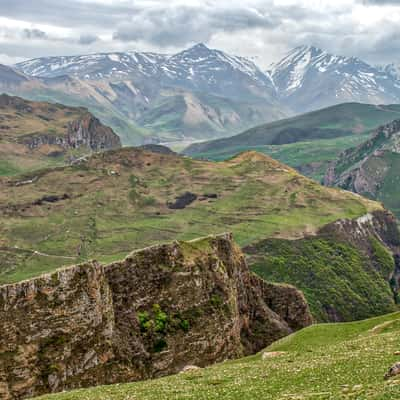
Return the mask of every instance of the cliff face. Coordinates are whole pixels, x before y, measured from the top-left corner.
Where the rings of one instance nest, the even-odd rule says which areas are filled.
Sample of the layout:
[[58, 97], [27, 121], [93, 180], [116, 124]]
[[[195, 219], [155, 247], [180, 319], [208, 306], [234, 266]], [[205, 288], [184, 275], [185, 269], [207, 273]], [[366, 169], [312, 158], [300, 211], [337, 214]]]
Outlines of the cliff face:
[[69, 148], [76, 149], [84, 147], [93, 151], [96, 151], [120, 148], [121, 144], [119, 137], [108, 127], [102, 124], [99, 120], [89, 113], [78, 119], [68, 122], [66, 132], [61, 135], [57, 135], [45, 133], [38, 133], [24, 136], [21, 141], [32, 150], [33, 150], [45, 145], [55, 145], [60, 146], [65, 149]]
[[74, 148], [78, 148], [82, 146], [86, 146], [92, 150], [97, 151], [107, 149], [113, 149], [121, 147], [121, 142], [118, 136], [113, 131], [111, 128], [104, 125], [96, 118], [92, 115], [88, 113], [80, 119], [73, 121], [68, 124], [67, 135], [67, 142], [70, 147]]
[[229, 234], [192, 241], [148, 248], [131, 254], [123, 261], [104, 266], [94, 262], [67, 268], [39, 278], [0, 288], [0, 399], [20, 398], [84, 386], [136, 380], [174, 373], [191, 364], [202, 366], [225, 359], [238, 357], [255, 352], [281, 337], [312, 322], [308, 307], [302, 294], [293, 287], [269, 284], [249, 272], [242, 254]]
[[342, 219], [325, 226], [318, 231], [318, 235], [328, 235], [349, 243], [370, 255], [370, 238], [373, 237], [380, 241], [382, 245], [386, 246], [394, 255], [398, 254], [400, 250], [400, 234], [395, 216], [390, 212], [386, 210], [384, 210], [366, 214], [356, 219]]
[[324, 184], [328, 186], [337, 186], [371, 198], [380, 200], [384, 202], [385, 206], [400, 216], [400, 211], [398, 175], [398, 171], [400, 164], [400, 119], [380, 127], [375, 131], [370, 139], [358, 146], [347, 150], [342, 153], [337, 160], [330, 165], [324, 178]]
[[32, 151], [44, 146], [57, 146], [59, 151], [84, 147], [88, 150], [95, 151], [118, 148], [122, 146], [119, 138], [112, 129], [104, 125], [83, 107], [70, 107], [58, 104], [30, 101], [19, 97], [2, 94], [0, 98], [0, 135], [2, 139], [2, 146], [7, 146], [8, 151], [12, 150], [17, 151], [19, 146], [24, 145]]

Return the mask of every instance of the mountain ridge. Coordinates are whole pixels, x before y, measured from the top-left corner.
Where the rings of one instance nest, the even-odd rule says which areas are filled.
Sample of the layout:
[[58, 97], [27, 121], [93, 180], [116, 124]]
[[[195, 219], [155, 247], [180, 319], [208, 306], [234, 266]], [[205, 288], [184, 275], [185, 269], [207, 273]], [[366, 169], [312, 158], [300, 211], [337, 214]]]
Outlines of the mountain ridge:
[[[165, 143], [178, 140], [191, 141], [232, 135], [263, 122], [279, 119], [292, 115], [346, 102], [356, 102], [378, 104], [400, 103], [400, 81], [389, 69], [374, 67], [355, 57], [337, 56], [314, 46], [304, 45], [293, 49], [267, 71], [263, 71], [250, 59], [228, 54], [200, 43], [175, 54], [161, 54], [132, 51], [61, 57], [39, 58], [16, 64], [17, 69], [37, 79], [44, 85], [56, 86], [54, 82], [66, 74], [77, 80], [81, 80], [80, 85], [90, 86], [95, 98], [106, 108], [111, 108], [123, 114], [126, 119], [143, 129], [143, 136], [136, 137], [133, 142], [125, 139], [129, 134], [124, 133], [123, 139], [126, 144], [143, 144], [145, 140]], [[58, 89], [70, 92], [59, 83]]]
[[377, 104], [400, 102], [400, 81], [391, 74], [372, 66], [356, 57], [336, 56], [314, 46], [300, 46], [290, 51], [282, 60], [270, 67], [270, 73], [280, 94], [280, 98], [296, 111], [301, 112], [348, 101], [353, 101]]
[[193, 144], [183, 150], [183, 154], [199, 158], [206, 158], [216, 160], [226, 159], [239, 152], [251, 149], [264, 152], [297, 169], [302, 173], [319, 180], [323, 178], [330, 162], [334, 160], [342, 151], [366, 140], [368, 135], [378, 126], [400, 117], [400, 105], [375, 105], [356, 103], [344, 103], [258, 126], [234, 136]]
[[398, 174], [397, 174], [400, 158], [400, 118], [385, 125], [378, 127], [370, 138], [356, 147], [351, 148], [340, 154], [337, 160], [332, 163], [327, 172], [324, 179], [324, 184], [330, 186], [337, 186], [371, 198], [381, 201], [398, 216], [400, 215], [400, 204], [398, 200]]

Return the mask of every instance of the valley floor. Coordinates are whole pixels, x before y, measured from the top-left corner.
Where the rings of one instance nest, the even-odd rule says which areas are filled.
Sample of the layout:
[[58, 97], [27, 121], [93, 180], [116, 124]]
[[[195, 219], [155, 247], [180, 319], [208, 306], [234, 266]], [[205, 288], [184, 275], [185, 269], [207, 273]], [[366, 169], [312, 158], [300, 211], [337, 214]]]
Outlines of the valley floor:
[[268, 348], [266, 352], [281, 352], [272, 357], [262, 357], [262, 353], [235, 361], [229, 361], [206, 368], [183, 373], [165, 378], [141, 382], [100, 387], [40, 397], [44, 400], [146, 400], [161, 399], [186, 400], [193, 399], [200, 400], [223, 399], [227, 400], [284, 399], [298, 400], [302, 399], [355, 399], [359, 400], [370, 399], [400, 399], [400, 377], [384, 380], [384, 375], [393, 363], [400, 360], [400, 355], [395, 355], [400, 349], [400, 312], [362, 321], [349, 323], [313, 325], [275, 343]]

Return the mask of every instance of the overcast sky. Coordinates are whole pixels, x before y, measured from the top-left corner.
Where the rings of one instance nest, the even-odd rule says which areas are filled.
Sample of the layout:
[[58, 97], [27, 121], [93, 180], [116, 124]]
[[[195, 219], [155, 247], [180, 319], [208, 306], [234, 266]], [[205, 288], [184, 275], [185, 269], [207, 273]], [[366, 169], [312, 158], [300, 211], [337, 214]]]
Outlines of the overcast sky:
[[312, 44], [337, 54], [356, 56], [372, 63], [400, 62], [400, 0], [208, 0], [65, 0], [0, 0], [0, 63], [10, 64], [24, 59], [44, 56], [82, 54], [104, 51], [143, 50], [171, 53], [199, 42], [235, 54], [251, 57], [264, 67], [277, 60], [293, 47], [304, 44]]

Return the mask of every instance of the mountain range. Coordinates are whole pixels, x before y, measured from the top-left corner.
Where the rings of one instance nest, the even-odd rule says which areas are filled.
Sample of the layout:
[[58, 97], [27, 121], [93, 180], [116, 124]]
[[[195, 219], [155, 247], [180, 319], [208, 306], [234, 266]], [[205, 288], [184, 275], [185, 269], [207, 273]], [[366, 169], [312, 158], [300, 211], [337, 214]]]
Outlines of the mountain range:
[[60, 102], [75, 106], [85, 106], [118, 133], [124, 144], [163, 143], [178, 142], [182, 145], [189, 142], [234, 135], [254, 126], [297, 114], [344, 102], [361, 102], [377, 104], [400, 103], [400, 81], [394, 72], [394, 66], [374, 67], [354, 57], [335, 56], [313, 46], [300, 46], [289, 52], [283, 59], [264, 71], [251, 60], [209, 48], [203, 44], [197, 45], [173, 55], [131, 51], [73, 56], [44, 57], [22, 62], [12, 67], [0, 66], [0, 91], [33, 99]]
[[289, 111], [280, 105], [271, 78], [252, 62], [244, 58], [229, 55], [221, 51], [209, 49], [203, 43], [171, 56], [137, 52], [98, 54], [80, 56], [40, 58], [15, 65], [19, 77], [22, 72], [28, 81], [34, 82], [35, 90], [22, 85], [10, 89], [8, 83], [2, 85], [3, 90], [41, 100], [54, 100], [86, 106], [92, 111], [105, 116], [105, 120], [121, 137], [125, 144], [139, 144], [149, 142], [162, 142], [186, 139], [195, 140], [228, 135], [265, 121], [272, 120], [285, 116]]

